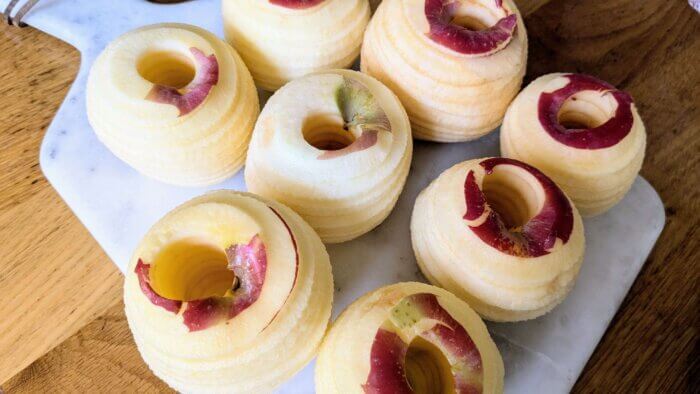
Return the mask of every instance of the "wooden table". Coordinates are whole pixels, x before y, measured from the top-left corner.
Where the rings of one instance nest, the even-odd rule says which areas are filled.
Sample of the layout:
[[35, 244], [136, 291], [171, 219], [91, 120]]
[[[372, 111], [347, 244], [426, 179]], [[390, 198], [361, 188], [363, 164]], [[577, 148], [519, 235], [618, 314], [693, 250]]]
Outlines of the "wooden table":
[[[557, 0], [544, 6], [526, 18], [530, 40], [528, 80], [545, 72], [576, 71], [594, 74], [632, 93], [649, 132], [647, 157], [642, 173], [662, 195], [668, 217], [665, 229], [654, 251], [574, 389], [580, 393], [602, 388], [607, 392], [659, 392], [698, 391], [698, 329], [699, 323], [698, 288], [700, 281], [700, 100], [700, 16], [681, 0]], [[0, 306], [0, 384], [6, 392], [34, 392], [45, 391], [98, 392], [167, 391], [167, 387], [150, 373], [136, 351], [125, 320], [121, 298], [122, 277], [40, 173], [37, 154], [43, 133], [75, 76], [80, 56], [71, 47], [31, 28], [21, 29], [2, 26], [0, 30], [0, 235], [0, 294], [5, 297]], [[547, 0], [520, 1], [533, 9]]]

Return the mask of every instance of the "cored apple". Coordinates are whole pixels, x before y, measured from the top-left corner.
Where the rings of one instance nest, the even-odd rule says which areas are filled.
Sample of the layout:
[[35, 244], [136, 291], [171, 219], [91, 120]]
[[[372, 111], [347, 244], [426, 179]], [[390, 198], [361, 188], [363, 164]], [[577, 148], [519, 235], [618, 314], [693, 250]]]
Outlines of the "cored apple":
[[493, 130], [500, 124], [508, 104], [518, 92], [526, 68], [527, 42], [525, 27], [514, 3], [509, 0], [386, 0], [381, 3], [366, 32], [362, 49], [361, 70], [380, 80], [396, 93], [406, 108], [412, 123], [413, 134], [416, 138], [444, 142], [464, 141], [477, 138]]
[[[314, 356], [324, 334], [330, 315], [333, 287], [328, 256], [319, 238], [307, 224], [287, 207], [246, 193], [222, 191], [208, 194], [188, 202], [165, 216], [146, 235], [135, 252], [125, 283], [124, 297], [128, 322], [139, 350], [152, 371], [173, 388], [183, 392], [204, 391], [253, 392], [269, 391], [301, 369]], [[279, 359], [279, 351], [291, 356]]]
[[536, 180], [537, 186], [544, 195], [539, 211], [525, 223], [510, 229], [502, 216], [492, 207], [488, 208], [487, 196], [477, 183], [475, 174], [473, 170], [468, 172], [464, 185], [466, 212], [463, 218], [471, 222], [481, 222], [477, 225], [469, 225], [470, 229], [485, 243], [505, 253], [515, 256], [537, 257], [549, 254], [558, 239], [565, 243], [569, 240], [573, 227], [573, 211], [568, 199], [555, 183], [538, 170], [533, 167], [519, 161], [505, 158], [492, 158], [481, 161], [479, 165], [484, 168], [486, 176], [493, 174], [494, 168], [498, 165], [505, 165], [519, 167], [530, 173]]
[[157, 24], [130, 31], [110, 43], [92, 65], [88, 79], [86, 97], [88, 119], [98, 138], [118, 157], [144, 175], [167, 183], [186, 186], [201, 186], [217, 183], [231, 176], [242, 167], [253, 126], [259, 112], [259, 102], [253, 80], [240, 57], [225, 43], [209, 32], [194, 26], [179, 24]]
[[601, 80], [588, 75], [556, 73], [543, 76], [534, 81], [520, 93], [508, 109], [501, 131], [501, 150], [505, 156], [524, 161], [538, 167], [555, 181], [571, 198], [584, 216], [592, 216], [605, 212], [622, 199], [631, 186], [642, 165], [646, 141], [645, 128], [630, 95]]
[[257, 122], [249, 149], [245, 172], [246, 183], [249, 190], [288, 205], [308, 221], [325, 242], [341, 242], [355, 238], [369, 231], [385, 219], [395, 204], [407, 178], [412, 154], [412, 140], [408, 118], [399, 100], [390, 90], [374, 79], [362, 73], [346, 70], [335, 70], [310, 75], [290, 82], [271, 97]]
[[263, 0], [259, 1], [239, 0], [223, 0], [222, 7], [225, 33], [228, 41], [241, 55], [251, 72], [258, 86], [269, 91], [274, 91], [290, 81], [313, 72], [350, 67], [358, 57], [363, 35], [369, 19], [371, 10], [367, 0]]
[[447, 170], [422, 191], [416, 201], [411, 221], [411, 232], [413, 247], [419, 266], [431, 283], [444, 287], [465, 300], [483, 317], [497, 321], [514, 321], [534, 318], [548, 312], [563, 300], [573, 286], [583, 260], [585, 243], [581, 218], [566, 194], [546, 175], [534, 167], [516, 160], [504, 158], [486, 158], [463, 162]]
[[317, 363], [316, 388], [319, 393], [370, 393], [375, 394], [392, 393], [497, 393], [503, 390], [503, 362], [482, 321], [467, 304], [442, 289], [420, 283], [400, 283], [376, 290], [353, 303], [334, 323], [322, 346]]

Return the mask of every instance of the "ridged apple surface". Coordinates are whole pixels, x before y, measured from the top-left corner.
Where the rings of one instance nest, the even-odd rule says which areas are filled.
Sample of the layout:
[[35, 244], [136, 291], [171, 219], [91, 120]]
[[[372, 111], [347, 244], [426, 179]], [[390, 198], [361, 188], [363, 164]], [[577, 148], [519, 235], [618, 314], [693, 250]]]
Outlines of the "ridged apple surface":
[[363, 37], [370, 15], [370, 8], [368, 0], [222, 0], [222, 11], [226, 38], [241, 55], [249, 68], [258, 86], [269, 91], [274, 91], [291, 80], [316, 71], [350, 67], [359, 55]]
[[527, 162], [537, 167], [553, 179], [572, 199], [583, 216], [593, 216], [607, 211], [620, 201], [629, 190], [641, 168], [645, 154], [646, 140], [645, 127], [630, 95], [595, 77], [579, 74], [554, 73], [537, 78], [522, 91], [509, 107], [501, 129], [501, 150], [503, 155]]
[[380, 4], [367, 29], [362, 48], [361, 69], [384, 83], [397, 94], [406, 108], [412, 123], [414, 137], [421, 139], [445, 142], [465, 141], [477, 138], [495, 129], [501, 122], [508, 105], [520, 89], [527, 62], [527, 38], [524, 24], [515, 4], [510, 0], [385, 0]]
[[135, 250], [125, 279], [124, 297], [127, 320], [140, 353], [155, 375], [180, 392], [217, 392], [248, 393], [269, 392], [303, 368], [316, 354], [329, 322], [333, 293], [333, 284], [329, 258], [320, 239], [307, 223], [286, 206], [246, 193], [219, 190], [194, 199], [170, 212], [150, 229]]
[[245, 180], [250, 191], [286, 204], [302, 216], [318, 233], [325, 242], [343, 242], [364, 234], [382, 222], [393, 208], [404, 185], [409, 170], [412, 154], [412, 142], [409, 120], [400, 102], [392, 92], [372, 77], [351, 70], [336, 70], [314, 74], [292, 81], [276, 92], [270, 99], [258, 119], [250, 146], [245, 171]]
[[187, 186], [199, 186], [217, 183], [231, 176], [242, 167], [251, 133], [259, 111], [257, 92], [252, 79], [242, 60], [230, 46], [202, 28], [181, 24], [158, 24], [144, 27], [124, 34], [108, 45], [92, 66], [88, 80], [86, 98], [88, 119], [99, 139], [118, 157], [143, 174], [166, 183]]
[[502, 393], [504, 370], [503, 361], [481, 318], [463, 301], [443, 289], [422, 283], [409, 282], [390, 285], [366, 294], [348, 307], [338, 318], [325, 338], [317, 360], [315, 378], [318, 394], [334, 394], [461, 393]]
[[583, 260], [585, 243], [582, 220], [575, 207], [561, 189], [550, 179], [536, 168], [516, 160], [504, 158], [486, 158], [462, 162], [445, 171], [420, 193], [415, 203], [411, 221], [412, 244], [419, 266], [430, 282], [445, 288], [466, 301], [485, 319], [497, 321], [517, 321], [535, 318], [549, 311], [562, 301], [573, 286]]

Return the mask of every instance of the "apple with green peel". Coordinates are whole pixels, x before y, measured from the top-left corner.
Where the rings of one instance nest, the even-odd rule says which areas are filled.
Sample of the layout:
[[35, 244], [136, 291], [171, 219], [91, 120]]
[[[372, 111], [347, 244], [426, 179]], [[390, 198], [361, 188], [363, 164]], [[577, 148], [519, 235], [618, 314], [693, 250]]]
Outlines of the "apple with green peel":
[[386, 87], [373, 78], [359, 72], [347, 70], [335, 70], [308, 75], [290, 82], [272, 96], [258, 119], [248, 151], [245, 174], [248, 190], [289, 205], [312, 225], [325, 242], [343, 242], [358, 237], [380, 224], [387, 216], [395, 204], [407, 178], [412, 155], [412, 140], [409, 120], [398, 98]]
[[347, 308], [333, 325], [323, 344], [317, 361], [316, 388], [318, 393], [359, 393], [372, 394], [417, 393], [500, 393], [503, 386], [503, 362], [482, 321], [467, 304], [445, 290], [419, 283], [399, 283], [376, 290], [360, 298]]
[[[268, 392], [298, 371], [313, 358], [326, 330], [330, 316], [333, 288], [329, 259], [321, 240], [304, 221], [286, 206], [246, 193], [220, 191], [201, 196], [173, 210], [149, 230], [134, 254], [131, 271], [125, 279], [124, 297], [127, 319], [140, 353], [153, 372], [176, 390], [186, 392], [218, 391], [235, 392]], [[290, 357], [278, 358], [279, 351]]]
[[343, 78], [343, 82], [338, 87], [335, 97], [342, 120], [342, 130], [355, 134], [359, 133], [359, 137], [346, 147], [334, 141], [323, 146], [325, 151], [317, 158], [324, 160], [335, 158], [367, 149], [376, 144], [378, 139], [377, 135], [381, 132], [391, 132], [391, 125], [385, 112], [369, 89], [357, 80], [349, 78]]
[[410, 381], [406, 378], [405, 361], [409, 346], [417, 337], [435, 346], [442, 354], [449, 364], [449, 374], [451, 379], [444, 379], [439, 383], [449, 386], [440, 391], [449, 392], [448, 388], [460, 393], [482, 392], [482, 380], [483, 376], [480, 352], [466, 330], [440, 305], [436, 296], [429, 293], [417, 293], [404, 298], [390, 312], [390, 318], [377, 332], [371, 351], [371, 367], [367, 382], [363, 387], [366, 393], [398, 393], [423, 392], [415, 389], [422, 382]]

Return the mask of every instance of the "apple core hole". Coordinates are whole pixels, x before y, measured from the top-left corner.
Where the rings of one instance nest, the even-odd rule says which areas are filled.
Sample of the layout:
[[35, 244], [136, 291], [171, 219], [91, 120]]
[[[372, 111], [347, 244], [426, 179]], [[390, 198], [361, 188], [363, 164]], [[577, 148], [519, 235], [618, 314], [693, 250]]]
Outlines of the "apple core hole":
[[560, 125], [567, 129], [587, 129], [599, 127], [613, 117], [617, 104], [611, 96], [604, 93], [591, 91], [583, 91], [571, 96], [563, 102], [557, 115], [557, 118]]
[[434, 394], [450, 393], [455, 392], [455, 385], [449, 361], [438, 347], [426, 340], [420, 337], [416, 337], [409, 345], [405, 358], [405, 367], [406, 377], [410, 386], [415, 393]]
[[233, 272], [228, 269], [228, 261], [224, 250], [203, 240], [195, 239], [184, 239], [166, 245], [154, 258], [150, 271], [151, 286], [160, 296], [174, 300], [189, 301], [216, 296], [224, 296], [234, 283], [235, 277]]
[[472, 1], [461, 2], [455, 11], [450, 21], [451, 24], [463, 27], [471, 31], [481, 31], [494, 26], [503, 15], [499, 15], [498, 10], [494, 9], [496, 3], [492, 2], [487, 6], [477, 1], [472, 0]]
[[481, 31], [486, 29], [491, 26], [489, 26], [486, 21], [484, 21], [474, 16], [470, 15], [463, 15], [459, 16], [455, 16], [451, 21], [451, 23], [465, 28], [472, 31]]
[[340, 116], [333, 114], [316, 114], [307, 118], [304, 123], [302, 131], [304, 138], [308, 144], [320, 150], [329, 151], [340, 150], [350, 145], [359, 137], [355, 135], [355, 130], [345, 124], [343, 120]]
[[144, 79], [154, 84], [170, 87], [176, 89], [180, 89], [186, 86], [194, 79], [196, 71], [193, 61], [186, 55], [173, 51], [151, 51], [141, 56], [137, 63], [137, 71]]
[[485, 176], [482, 185], [482, 191], [486, 198], [487, 203], [500, 217], [506, 227], [510, 230], [517, 230], [521, 228], [541, 210], [544, 203], [544, 197], [542, 191], [536, 186], [539, 184], [535, 177], [519, 167], [503, 165], [494, 167], [492, 173]]

